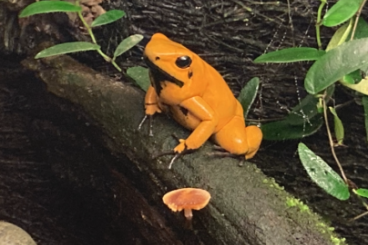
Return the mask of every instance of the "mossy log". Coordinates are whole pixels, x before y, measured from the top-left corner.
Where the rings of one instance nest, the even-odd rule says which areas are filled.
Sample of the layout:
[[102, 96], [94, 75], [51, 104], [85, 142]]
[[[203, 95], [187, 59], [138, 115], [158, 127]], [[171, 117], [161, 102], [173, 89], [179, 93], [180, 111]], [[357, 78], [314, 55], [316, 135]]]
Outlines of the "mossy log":
[[98, 73], [80, 64], [67, 56], [37, 60], [30, 58], [23, 61], [23, 65], [34, 72], [46, 85], [50, 92], [79, 106], [106, 132], [105, 143], [113, 154], [125, 154], [131, 161], [132, 169], [138, 169], [144, 187], [150, 195], [145, 197], [159, 207], [160, 214], [153, 214], [144, 210], [133, 210], [141, 207], [139, 202], [127, 208], [135, 220], [142, 220], [140, 229], [144, 230], [148, 225], [158, 227], [155, 231], [169, 236], [168, 227], [178, 230], [183, 224], [183, 215], [171, 213], [162, 203], [161, 199], [164, 193], [173, 189], [183, 187], [198, 187], [208, 190], [212, 196], [210, 203], [205, 209], [194, 213], [193, 230], [197, 230], [202, 244], [258, 244], [293, 245], [298, 244], [313, 245], [336, 244], [337, 237], [319, 217], [275, 184], [273, 180], [266, 177], [255, 165], [250, 162], [239, 165], [239, 160], [230, 158], [218, 158], [211, 155], [213, 144], [208, 142], [198, 150], [175, 161], [172, 169], [168, 169], [169, 157], [163, 157], [153, 160], [152, 156], [160, 152], [171, 150], [177, 142], [172, 133], [179, 137], [186, 137], [189, 133], [170, 119], [163, 116], [157, 116], [153, 123], [154, 137], [149, 137], [147, 127], [138, 132], [137, 128], [144, 115], [143, 102], [144, 92], [137, 88], [112, 79]]

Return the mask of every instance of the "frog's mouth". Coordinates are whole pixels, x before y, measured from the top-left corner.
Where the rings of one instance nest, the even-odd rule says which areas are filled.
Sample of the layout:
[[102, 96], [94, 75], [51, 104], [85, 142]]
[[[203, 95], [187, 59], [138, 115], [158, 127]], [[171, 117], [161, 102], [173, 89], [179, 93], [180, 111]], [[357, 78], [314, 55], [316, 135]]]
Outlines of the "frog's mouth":
[[173, 83], [180, 87], [183, 87], [184, 83], [181, 81], [172, 76], [157, 66], [146, 56], [144, 56], [144, 60], [150, 71], [151, 77], [151, 81], [152, 85], [155, 89], [157, 94], [160, 95], [161, 90], [163, 89], [161, 83], [161, 82], [165, 82], [164, 81]]

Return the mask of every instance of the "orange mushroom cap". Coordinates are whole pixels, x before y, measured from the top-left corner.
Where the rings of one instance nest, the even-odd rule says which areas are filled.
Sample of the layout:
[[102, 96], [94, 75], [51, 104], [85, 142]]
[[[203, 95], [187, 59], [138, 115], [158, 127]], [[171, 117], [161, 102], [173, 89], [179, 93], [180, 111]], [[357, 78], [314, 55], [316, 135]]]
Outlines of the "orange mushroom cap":
[[207, 191], [202, 189], [194, 188], [181, 188], [183, 189], [179, 189], [166, 193], [163, 197], [163, 202], [174, 212], [183, 210], [184, 209], [190, 209], [199, 210], [205, 207], [208, 203], [211, 197], [210, 193]]

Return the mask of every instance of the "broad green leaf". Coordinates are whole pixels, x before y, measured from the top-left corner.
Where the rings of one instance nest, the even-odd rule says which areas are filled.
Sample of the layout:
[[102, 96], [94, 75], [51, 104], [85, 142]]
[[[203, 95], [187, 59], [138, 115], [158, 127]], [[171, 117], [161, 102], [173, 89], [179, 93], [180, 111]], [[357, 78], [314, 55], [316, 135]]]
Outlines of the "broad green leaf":
[[362, 102], [364, 109], [364, 120], [365, 124], [366, 136], [367, 142], [368, 140], [368, 96], [363, 96], [362, 98]]
[[258, 77], [254, 77], [244, 86], [240, 93], [238, 97], [238, 99], [243, 108], [244, 112], [244, 118], [246, 118], [250, 109], [252, 104], [253, 104], [255, 98], [256, 98], [259, 86], [259, 79]]
[[344, 43], [348, 36], [352, 28], [353, 24], [353, 20], [351, 18], [350, 21], [342, 26], [335, 32], [328, 45], [326, 49], [326, 51], [328, 51]]
[[[291, 125], [299, 125], [304, 124], [306, 120], [309, 120], [320, 113], [322, 112], [318, 110], [319, 98], [314, 95], [308, 94], [307, 96], [300, 101], [300, 103], [291, 110], [287, 118]], [[327, 88], [326, 94], [326, 98], [330, 99], [334, 91], [335, 86], [331, 86]], [[327, 99], [326, 104], [328, 101]]]
[[362, 80], [362, 76], [361, 75], [360, 70], [356, 70], [344, 76], [341, 80], [343, 82], [351, 84], [354, 84]]
[[58, 55], [70, 53], [85, 51], [97, 50], [101, 47], [99, 45], [88, 42], [68, 42], [70, 43], [65, 43], [56, 45], [41, 51], [35, 57], [35, 59], [48, 57]]
[[[316, 133], [323, 123], [323, 119], [321, 113], [322, 112], [318, 110], [318, 106], [320, 98], [310, 94], [301, 100], [299, 104], [292, 109], [289, 114], [284, 120], [269, 123], [261, 125], [261, 129], [263, 133], [264, 139], [271, 140], [299, 139], [310, 135]], [[334, 91], [334, 86], [330, 86], [327, 90], [326, 98], [330, 98]]]
[[307, 73], [304, 85], [308, 93], [315, 94], [320, 92], [340, 79], [345, 75], [366, 66], [368, 63], [367, 55], [368, 53], [368, 38], [359, 39], [346, 42], [328, 52], [314, 63]]
[[335, 197], [340, 200], [347, 200], [350, 195], [348, 186], [344, 182], [340, 176], [322, 159], [309, 149], [305, 144], [299, 142], [298, 149], [298, 153], [301, 161], [308, 174], [315, 183], [329, 194]]
[[337, 142], [338, 145], [343, 145], [344, 133], [344, 127], [341, 120], [338, 116], [334, 108], [333, 107], [329, 107], [330, 112], [333, 114], [334, 118], [334, 127], [335, 135]]
[[360, 188], [355, 191], [358, 195], [363, 197], [368, 198], [368, 189]]
[[332, 6], [327, 12], [324, 17], [322, 21], [322, 24], [328, 27], [331, 27], [336, 26], [345, 22], [355, 15], [355, 14], [358, 10], [363, 0], [340, 0]]
[[137, 44], [143, 39], [143, 35], [138, 34], [134, 34], [125, 39], [119, 44], [114, 53], [113, 61], [116, 57], [118, 57], [119, 56], [136, 45]]
[[29, 5], [25, 8], [23, 9], [19, 15], [20, 18], [29, 16], [37, 14], [51, 13], [54, 12], [77, 12], [82, 10], [80, 6], [77, 6], [71, 3], [63, 1], [38, 1], [40, 2], [35, 2]]
[[316, 96], [308, 94], [305, 98], [303, 98], [297, 106], [292, 109], [289, 114], [287, 118], [289, 121], [291, 125], [298, 125], [303, 124], [309, 117], [309, 119], [313, 117], [318, 114], [317, 106], [318, 100]]
[[110, 10], [99, 16], [91, 23], [91, 27], [94, 27], [103, 25], [111, 23], [125, 16], [125, 12], [120, 10]]
[[149, 72], [150, 71], [146, 68], [139, 66], [135, 66], [137, 67], [132, 67], [127, 69], [127, 75], [134, 79], [137, 84], [145, 91], [147, 91], [150, 85]]
[[288, 48], [277, 51], [267, 53], [262, 55], [258, 57], [254, 60], [254, 63], [286, 63], [290, 62], [309, 61], [317, 60], [318, 59], [325, 54], [325, 51], [307, 47], [302, 47], [298, 48]]
[[349, 87], [349, 88], [359, 92], [365, 95], [368, 95], [368, 77], [364, 78], [359, 82], [360, 83], [354, 84], [346, 83], [342, 81], [340, 81], [344, 86]]
[[308, 120], [305, 120], [303, 124], [292, 124], [295, 123], [287, 119], [280, 121], [273, 122], [264, 124], [262, 124], [261, 128], [263, 135], [264, 140], [280, 140], [295, 139], [299, 139], [313, 134], [319, 130], [323, 123], [323, 119], [320, 115], [312, 118]]
[[[368, 37], [368, 25], [366, 21], [362, 18], [360, 17], [358, 21], [354, 37], [354, 39], [359, 39]], [[350, 40], [351, 36], [352, 35], [349, 35], [348, 40]]]

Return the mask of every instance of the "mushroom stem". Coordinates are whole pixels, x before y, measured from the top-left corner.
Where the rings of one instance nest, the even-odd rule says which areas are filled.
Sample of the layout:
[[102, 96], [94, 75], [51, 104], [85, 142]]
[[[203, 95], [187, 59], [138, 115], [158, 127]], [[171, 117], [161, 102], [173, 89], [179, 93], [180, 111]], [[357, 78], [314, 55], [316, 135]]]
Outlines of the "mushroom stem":
[[186, 219], [190, 221], [191, 219], [192, 221], [193, 214], [192, 213], [192, 209], [184, 209], [184, 215], [186, 218]]

